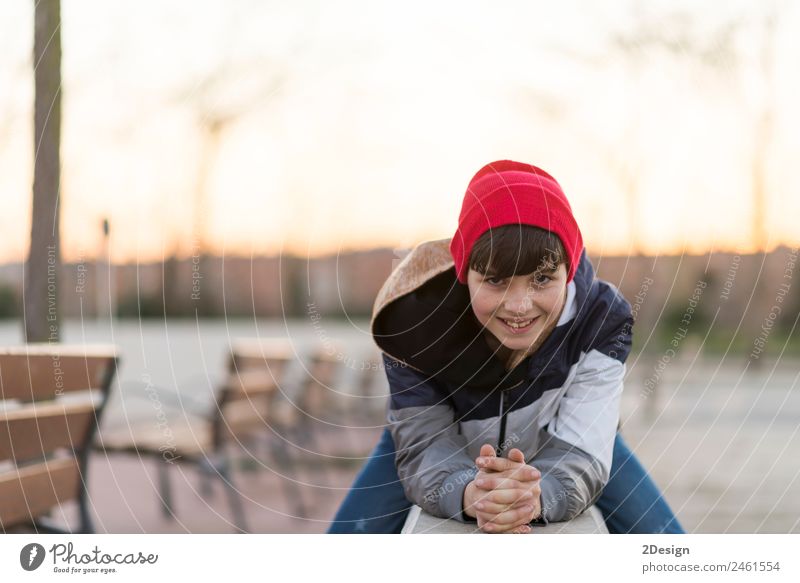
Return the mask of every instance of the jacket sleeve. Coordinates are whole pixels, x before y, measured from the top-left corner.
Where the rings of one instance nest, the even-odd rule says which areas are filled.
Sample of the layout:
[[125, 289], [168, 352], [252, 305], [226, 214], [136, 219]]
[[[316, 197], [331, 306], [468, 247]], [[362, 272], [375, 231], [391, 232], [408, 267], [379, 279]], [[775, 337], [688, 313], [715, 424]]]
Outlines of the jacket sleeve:
[[625, 372], [625, 360], [630, 350], [632, 317], [623, 314], [616, 324], [606, 328], [606, 334], [585, 353], [577, 364], [574, 376], [559, 404], [555, 417], [544, 430], [543, 445], [530, 463], [542, 472], [541, 487], [542, 515], [538, 522], [566, 521], [574, 518], [595, 502], [609, 480], [613, 449], [619, 418], [619, 409]]
[[434, 516], [456, 519], [463, 522], [470, 519], [462, 514], [463, 492], [477, 472], [473, 459], [468, 456], [466, 439], [460, 432], [448, 394], [438, 381], [383, 354], [383, 359], [390, 389], [388, 420], [396, 451], [396, 467], [407, 498]]

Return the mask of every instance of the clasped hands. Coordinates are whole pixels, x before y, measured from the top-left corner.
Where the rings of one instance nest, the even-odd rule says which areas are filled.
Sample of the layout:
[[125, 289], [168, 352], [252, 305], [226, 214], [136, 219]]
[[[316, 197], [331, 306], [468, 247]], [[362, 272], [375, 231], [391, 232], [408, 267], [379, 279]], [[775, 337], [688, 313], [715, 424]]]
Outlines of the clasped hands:
[[488, 444], [484, 444], [476, 461], [478, 472], [474, 479], [466, 487], [463, 498], [463, 510], [466, 515], [477, 519], [479, 528], [486, 533], [503, 533], [526, 534], [531, 532], [530, 522], [541, 515], [541, 490], [540, 485], [541, 473], [535, 468], [526, 464], [523, 453], [518, 449], [514, 448], [509, 451], [507, 458], [497, 457], [494, 448]]

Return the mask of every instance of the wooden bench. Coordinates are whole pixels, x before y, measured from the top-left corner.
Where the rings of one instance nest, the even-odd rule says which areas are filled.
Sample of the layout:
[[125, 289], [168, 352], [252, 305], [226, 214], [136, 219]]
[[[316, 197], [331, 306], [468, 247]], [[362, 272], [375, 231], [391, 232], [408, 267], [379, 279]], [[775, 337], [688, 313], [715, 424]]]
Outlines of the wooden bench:
[[[172, 519], [176, 516], [170, 484], [170, 468], [175, 464], [193, 464], [202, 478], [200, 494], [210, 495], [212, 480], [221, 482], [227, 496], [233, 524], [238, 532], [248, 532], [248, 527], [240, 493], [233, 477], [234, 454], [245, 452], [240, 458], [248, 468], [268, 469], [278, 476], [283, 494], [292, 513], [299, 517], [308, 517], [308, 505], [297, 475], [305, 466], [315, 476], [307, 482], [319, 485], [321, 493], [329, 493], [327, 467], [341, 454], [330, 435], [342, 430], [338, 425], [326, 423], [331, 411], [339, 406], [337, 377], [343, 368], [337, 351], [330, 349], [333, 345], [297, 348], [289, 338], [240, 339], [233, 340], [227, 355], [224, 378], [214, 386], [210, 402], [201, 403], [191, 395], [197, 391], [175, 391], [150, 385], [149, 390], [169, 422], [159, 429], [151, 415], [128, 418], [126, 426], [102, 427], [94, 447], [100, 451], [144, 457], [156, 462], [159, 501], [163, 515]], [[141, 391], [126, 390], [126, 399], [149, 398]]]
[[46, 519], [55, 507], [70, 501], [77, 501], [80, 521], [77, 532], [92, 533], [92, 524], [88, 507], [87, 472], [89, 446], [107, 400], [118, 362], [116, 348], [108, 346], [33, 344], [18, 347], [0, 348], [0, 526], [4, 532], [34, 529], [38, 532], [65, 532]]
[[[482, 534], [475, 523], [464, 523], [454, 520], [434, 517], [415, 505], [411, 510], [402, 530], [402, 534]], [[533, 525], [531, 534], [609, 534], [601, 513], [595, 506], [591, 506], [580, 515], [571, 521], [559, 522], [554, 522], [544, 526]]]
[[251, 343], [234, 342], [228, 355], [225, 376], [216, 388], [210, 406], [201, 411], [188, 395], [178, 394], [161, 387], [150, 387], [161, 410], [171, 408], [172, 415], [162, 427], [148, 419], [136, 419], [122, 427], [102, 428], [95, 445], [95, 449], [108, 453], [130, 454], [155, 460], [157, 464], [160, 503], [165, 517], [176, 518], [170, 485], [169, 470], [173, 464], [190, 464], [197, 468], [203, 478], [201, 493], [210, 495], [209, 478], [220, 480], [230, 504], [233, 523], [238, 532], [247, 532], [248, 528], [239, 490], [234, 482], [230, 447], [247, 449], [256, 441], [264, 442], [269, 439], [273, 406], [280, 393], [285, 372], [295, 356], [290, 343], [283, 339], [264, 339], [256, 347]]

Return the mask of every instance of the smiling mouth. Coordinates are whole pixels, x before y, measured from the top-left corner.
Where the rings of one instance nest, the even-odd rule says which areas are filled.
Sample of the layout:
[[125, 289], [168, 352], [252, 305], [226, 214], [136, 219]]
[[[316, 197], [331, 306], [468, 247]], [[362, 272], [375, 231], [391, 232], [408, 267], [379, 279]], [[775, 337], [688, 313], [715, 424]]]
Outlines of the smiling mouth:
[[503, 325], [513, 333], [521, 333], [527, 331], [531, 327], [533, 323], [537, 321], [539, 317], [529, 319], [525, 320], [510, 320], [499, 318], [498, 319]]

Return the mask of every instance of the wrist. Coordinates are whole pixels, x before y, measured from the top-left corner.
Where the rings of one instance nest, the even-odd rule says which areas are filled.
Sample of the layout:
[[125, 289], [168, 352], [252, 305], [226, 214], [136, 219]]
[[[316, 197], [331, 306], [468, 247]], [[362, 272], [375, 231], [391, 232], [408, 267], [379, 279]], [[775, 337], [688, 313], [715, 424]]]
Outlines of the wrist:
[[463, 514], [471, 518], [476, 518], [475, 505], [475, 491], [476, 487], [474, 481], [470, 481], [465, 488], [462, 503], [462, 510]]

